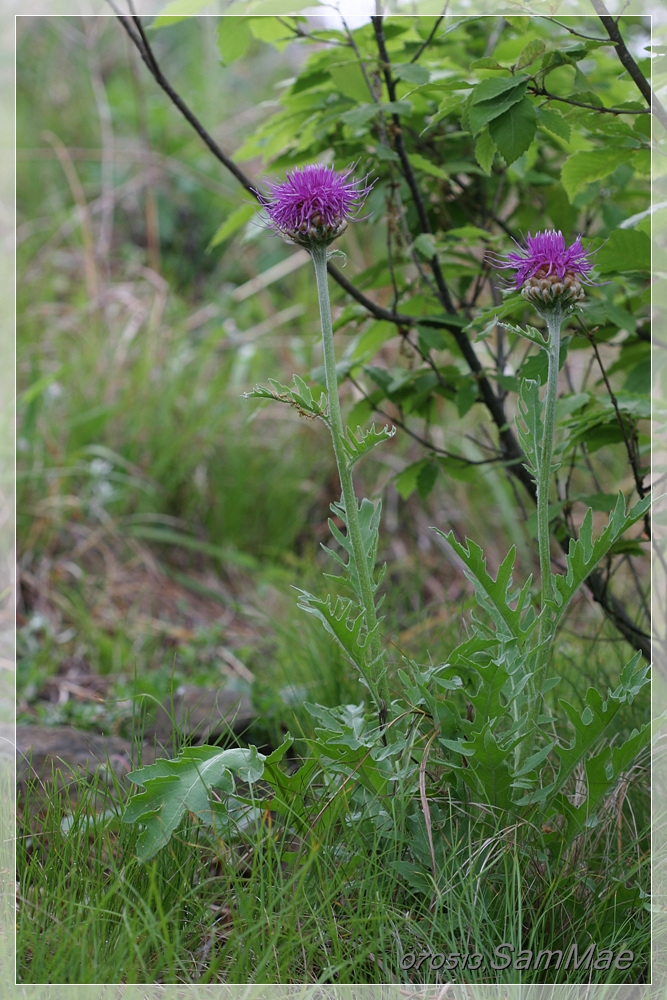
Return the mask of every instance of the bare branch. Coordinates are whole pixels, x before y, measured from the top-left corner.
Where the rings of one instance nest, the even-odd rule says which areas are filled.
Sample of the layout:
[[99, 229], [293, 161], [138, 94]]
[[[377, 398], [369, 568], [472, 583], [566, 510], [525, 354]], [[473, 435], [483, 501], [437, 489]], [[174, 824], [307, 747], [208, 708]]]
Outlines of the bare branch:
[[620, 61], [634, 82], [650, 108], [663, 126], [667, 129], [667, 112], [657, 97], [653, 94], [650, 86], [627, 47], [621, 35], [617, 22], [610, 14], [602, 0], [591, 0], [592, 5], [615, 48]]
[[535, 85], [529, 88], [529, 91], [536, 96], [543, 96], [549, 101], [556, 101], [602, 113], [617, 115], [634, 115], [651, 114], [651, 108], [628, 109], [626, 108], [611, 108], [599, 105], [594, 105], [578, 101], [570, 98], [560, 97], [549, 92], [545, 88]]
[[438, 28], [443, 20], [444, 20], [444, 13], [438, 17], [434, 23], [433, 27], [427, 38], [420, 47], [410, 61], [411, 63], [415, 63], [432, 41]]
[[248, 192], [257, 197], [249, 179], [215, 141], [176, 91], [172, 87], [162, 73], [144, 31], [139, 17], [134, 15], [131, 19], [119, 13], [117, 18], [137, 49], [142, 59], [158, 84], [162, 88], [200, 137], [216, 158], [220, 161]]

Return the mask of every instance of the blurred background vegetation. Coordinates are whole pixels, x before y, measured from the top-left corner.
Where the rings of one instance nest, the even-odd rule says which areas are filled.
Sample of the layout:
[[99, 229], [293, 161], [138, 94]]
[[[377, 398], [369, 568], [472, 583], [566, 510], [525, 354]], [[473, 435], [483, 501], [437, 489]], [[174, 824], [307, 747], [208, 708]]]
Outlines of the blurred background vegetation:
[[[160, 698], [179, 679], [243, 687], [244, 677], [226, 665], [219, 648], [228, 646], [269, 689], [306, 682], [314, 696], [334, 703], [359, 694], [335, 649], [297, 609], [291, 585], [315, 576], [319, 542], [327, 539], [328, 504], [337, 497], [335, 469], [324, 426], [300, 421], [295, 413], [242, 400], [241, 393], [268, 375], [286, 380], [318, 362], [317, 303], [307, 259], [290, 273], [288, 248], [252, 224], [232, 246], [206, 250], [221, 222], [245, 197], [147, 77], [113, 18], [21, 19], [18, 43], [18, 395], [18, 521], [21, 585], [19, 611], [19, 718], [121, 731], [132, 715], [126, 698], [143, 690]], [[205, 18], [163, 33], [163, 51], [180, 90], [230, 152], [275, 108], [274, 94], [285, 76], [285, 61], [296, 69], [303, 54], [290, 45], [283, 56], [260, 44], [226, 72], [222, 94], [215, 36]], [[412, 557], [419, 541], [394, 496], [394, 522], [401, 520], [403, 553], [396, 570], [405, 580], [404, 604], [415, 621], [421, 605], [413, 575], [430, 576]], [[348, 241], [349, 267], [355, 270], [373, 252], [356, 237]], [[391, 474], [391, 465], [367, 466], [367, 489], [381, 489]]]
[[[307, 374], [320, 363], [317, 305], [309, 262], [252, 222], [211, 250], [213, 235], [248, 196], [216, 161], [150, 78], [113, 18], [20, 18], [18, 31], [18, 525], [21, 584], [19, 610], [19, 718], [125, 731], [131, 718], [130, 697], [141, 690], [162, 698], [174, 679], [245, 687], [253, 675], [255, 701], [267, 719], [280, 714], [275, 705], [308, 697], [328, 703], [359, 700], [362, 692], [336, 650], [296, 608], [292, 584], [317, 590], [329, 505], [339, 494], [326, 429], [283, 407], [264, 408], [240, 396], [256, 382]], [[358, 473], [358, 492], [384, 496], [383, 558], [389, 563], [385, 628], [400, 650], [436, 663], [461, 633], [469, 586], [428, 527], [433, 524], [483, 541], [490, 563], [496, 566], [512, 542], [519, 544], [525, 571], [533, 557], [526, 517], [501, 468], [493, 464], [440, 477], [429, 493], [395, 488], [397, 474], [423, 456], [420, 446], [401, 433]], [[254, 39], [244, 56], [221, 69], [215, 19], [194, 18], [158, 32], [154, 40], [171, 83], [231, 156], [269, 121], [308, 53], [295, 41], [278, 50]], [[616, 671], [626, 652], [597, 610], [583, 599], [566, 624], [559, 647], [567, 687], [575, 688], [583, 654], [597, 676]], [[385, 239], [377, 226], [352, 226], [344, 239], [349, 279], [370, 268]], [[477, 417], [474, 408], [455, 426], [456, 443], [476, 458]], [[396, 339], [379, 348], [398, 366], [411, 367]], [[267, 169], [259, 155], [244, 163], [246, 174], [259, 180]], [[622, 460], [599, 488], [616, 490]], [[332, 284], [336, 315], [350, 301]], [[360, 398], [349, 384], [343, 389], [347, 408]], [[229, 651], [246, 669], [229, 666]]]

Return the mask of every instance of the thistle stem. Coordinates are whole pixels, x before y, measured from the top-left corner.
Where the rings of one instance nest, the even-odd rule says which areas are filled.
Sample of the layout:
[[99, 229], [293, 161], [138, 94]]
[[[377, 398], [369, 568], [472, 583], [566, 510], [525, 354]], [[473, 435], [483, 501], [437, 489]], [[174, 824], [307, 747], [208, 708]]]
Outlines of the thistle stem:
[[549, 495], [558, 382], [562, 316], [561, 310], [557, 309], [546, 314], [549, 337], [547, 386], [544, 404], [541, 456], [539, 474], [537, 485], [537, 525], [541, 583], [542, 607], [553, 595], [551, 566], [549, 516]]
[[325, 374], [329, 413], [329, 423], [347, 520], [347, 526], [356, 570], [360, 584], [366, 628], [372, 637], [370, 643], [370, 669], [363, 674], [380, 713], [384, 716], [391, 704], [381, 642], [378, 633], [373, 584], [359, 524], [359, 509], [344, 444], [344, 429], [340, 407], [327, 273], [327, 246], [314, 244], [309, 248], [314, 264], [320, 311]]
[[544, 401], [541, 450], [537, 484], [537, 527], [541, 585], [541, 614], [536, 655], [536, 665], [532, 683], [532, 691], [526, 718], [527, 738], [518, 745], [516, 758], [517, 770], [521, 767], [534, 748], [536, 729], [542, 698], [542, 692], [554, 636], [552, 617], [546, 605], [553, 597], [550, 545], [549, 512], [549, 499], [558, 380], [561, 333], [563, 314], [558, 306], [542, 313], [547, 323], [549, 338], [547, 387]]

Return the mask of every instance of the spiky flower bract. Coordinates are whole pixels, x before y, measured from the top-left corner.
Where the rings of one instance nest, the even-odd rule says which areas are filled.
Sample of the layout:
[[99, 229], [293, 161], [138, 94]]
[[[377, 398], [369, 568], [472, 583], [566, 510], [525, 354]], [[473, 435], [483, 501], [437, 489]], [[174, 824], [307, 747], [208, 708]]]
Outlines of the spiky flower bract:
[[563, 306], [571, 306], [584, 297], [583, 284], [592, 284], [588, 276], [593, 266], [593, 255], [584, 249], [579, 234], [573, 244], [567, 247], [562, 232], [551, 231], [537, 232], [533, 237], [529, 231], [523, 246], [517, 242], [518, 250], [496, 259], [495, 266], [500, 269], [515, 269], [514, 281], [516, 289], [521, 291], [523, 297], [540, 307], [557, 303]]
[[369, 182], [368, 175], [360, 180], [350, 178], [356, 164], [351, 164], [341, 172], [321, 164], [312, 164], [286, 172], [286, 180], [279, 183], [268, 183], [266, 192], [257, 191], [258, 198], [268, 214], [270, 227], [291, 241], [307, 248], [313, 244], [328, 245], [345, 231], [349, 220], [357, 219], [367, 197], [376, 181]]

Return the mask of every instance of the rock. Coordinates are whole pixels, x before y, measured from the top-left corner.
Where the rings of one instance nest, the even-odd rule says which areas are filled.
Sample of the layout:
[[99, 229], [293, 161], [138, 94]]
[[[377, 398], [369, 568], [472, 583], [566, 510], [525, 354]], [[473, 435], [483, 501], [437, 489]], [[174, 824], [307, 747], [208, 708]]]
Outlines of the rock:
[[[110, 792], [114, 794], [118, 782], [129, 791], [131, 785], [124, 780], [129, 772], [138, 765], [139, 759], [145, 764], [153, 763], [157, 757], [173, 756], [172, 723], [172, 698], [167, 698], [152, 721], [148, 720], [143, 733], [143, 741], [127, 739], [117, 736], [105, 736], [65, 726], [16, 725], [17, 786], [24, 795], [29, 780], [33, 790], [33, 806], [40, 804], [53, 788], [52, 779], [74, 799], [82, 782], [96, 787], [95, 799], [99, 802]], [[213, 690], [191, 685], [181, 685], [173, 695], [173, 716], [181, 735], [193, 743], [216, 740], [228, 734], [243, 732], [255, 717], [249, 696], [226, 689]], [[4, 750], [10, 750], [13, 743], [13, 727], [5, 727], [8, 732], [1, 732]]]
[[99, 811], [107, 807], [109, 797], [116, 798], [119, 785], [128, 793], [132, 785], [125, 780], [129, 772], [138, 765], [140, 752], [142, 763], [154, 763], [155, 751], [150, 744], [143, 745], [118, 737], [85, 732], [66, 726], [48, 727], [16, 724], [16, 745], [18, 805], [33, 815], [45, 808], [59, 789], [66, 794], [73, 806], [84, 785], [88, 789], [85, 797], [89, 808]]
[[[135, 742], [114, 736], [106, 736], [78, 730], [68, 726], [44, 727], [37, 725], [16, 725], [17, 782], [21, 785], [30, 777], [46, 782], [55, 773], [59, 775], [60, 783], [66, 785], [81, 779], [81, 771], [91, 777], [102, 768], [109, 783], [113, 784], [111, 773], [121, 778], [137, 765], [139, 748]], [[152, 763], [156, 757], [150, 744], [140, 747], [143, 763]]]

